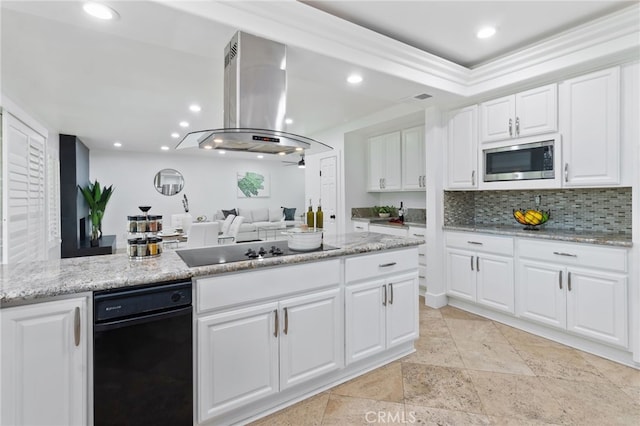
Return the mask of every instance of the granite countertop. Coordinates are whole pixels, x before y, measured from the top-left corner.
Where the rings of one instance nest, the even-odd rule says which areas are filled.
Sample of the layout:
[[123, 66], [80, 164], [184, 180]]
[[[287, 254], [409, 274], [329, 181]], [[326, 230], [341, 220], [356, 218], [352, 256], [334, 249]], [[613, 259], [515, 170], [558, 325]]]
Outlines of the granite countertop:
[[425, 223], [405, 221], [403, 224], [397, 223], [393, 223], [389, 222], [389, 218], [382, 218], [376, 217], [364, 218], [354, 217], [350, 219], [353, 221], [365, 222], [368, 223], [382, 226], [386, 226], [396, 228], [407, 228], [410, 226], [422, 227], [426, 227]]
[[301, 263], [337, 257], [414, 246], [424, 243], [423, 239], [398, 237], [373, 233], [350, 233], [333, 237], [325, 237], [325, 243], [339, 248], [335, 250], [318, 252], [302, 253], [294, 255], [190, 268], [186, 265], [174, 250], [165, 250], [160, 257], [142, 260], [130, 260], [126, 253], [25, 263], [0, 266], [0, 305], [10, 305], [28, 302], [41, 298], [91, 291], [110, 289], [157, 282], [182, 279], [188, 280], [193, 277], [256, 269], [263, 267]]
[[526, 231], [520, 226], [498, 225], [444, 225], [443, 230], [459, 231], [480, 232], [484, 233], [553, 240], [581, 243], [585, 243], [625, 247], [632, 247], [632, 242], [631, 237], [619, 234], [579, 231], [548, 229], [542, 228], [537, 231]]

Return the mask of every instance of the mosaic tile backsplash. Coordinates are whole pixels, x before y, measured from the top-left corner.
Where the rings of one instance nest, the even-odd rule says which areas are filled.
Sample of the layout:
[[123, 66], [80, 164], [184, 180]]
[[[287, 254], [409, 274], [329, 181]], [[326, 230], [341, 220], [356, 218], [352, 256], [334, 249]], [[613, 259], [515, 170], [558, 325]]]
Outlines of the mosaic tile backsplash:
[[[631, 235], [632, 192], [630, 188], [605, 188], [601, 189], [530, 190], [522, 191], [444, 191], [444, 225], [517, 225], [512, 215], [513, 208], [550, 210], [550, 220], [543, 226], [547, 229], [582, 231], [591, 231]], [[535, 195], [540, 195], [540, 206], [535, 205]]]
[[[426, 209], [407, 208], [405, 215], [405, 222], [426, 223]], [[352, 218], [370, 218], [376, 216], [372, 207], [365, 207], [363, 208], [352, 208]]]

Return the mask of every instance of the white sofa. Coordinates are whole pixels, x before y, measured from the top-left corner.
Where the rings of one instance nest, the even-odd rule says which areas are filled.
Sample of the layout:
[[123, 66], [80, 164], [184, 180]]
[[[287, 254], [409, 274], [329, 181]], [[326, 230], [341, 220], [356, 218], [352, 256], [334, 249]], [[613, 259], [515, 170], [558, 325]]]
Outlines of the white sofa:
[[[244, 217], [244, 221], [241, 226], [236, 241], [241, 242], [245, 241], [258, 240], [258, 227], [267, 227], [271, 229], [285, 229], [289, 226], [294, 226], [301, 223], [299, 220], [285, 220], [282, 208], [255, 208], [251, 209], [243, 208], [236, 208], [237, 215]], [[225, 217], [222, 210], [218, 210], [214, 216], [214, 220], [218, 221], [221, 227]], [[264, 239], [265, 235], [260, 234], [260, 238]]]

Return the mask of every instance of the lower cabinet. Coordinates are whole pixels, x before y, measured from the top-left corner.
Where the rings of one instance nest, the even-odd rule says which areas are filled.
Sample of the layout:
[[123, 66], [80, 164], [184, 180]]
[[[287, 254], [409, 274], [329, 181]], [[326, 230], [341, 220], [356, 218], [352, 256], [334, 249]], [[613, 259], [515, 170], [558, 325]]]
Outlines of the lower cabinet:
[[521, 317], [617, 346], [628, 347], [627, 277], [623, 269], [615, 272], [616, 265], [626, 265], [624, 258], [626, 254], [623, 250], [600, 248], [583, 247], [556, 243], [520, 241], [521, 254], [518, 263], [518, 293], [517, 314]]
[[445, 251], [447, 295], [480, 304], [501, 311], [511, 313], [515, 313], [513, 252], [513, 239], [508, 237], [500, 237], [448, 232], [445, 237], [447, 246]]
[[29, 305], [1, 309], [0, 314], [2, 331], [1, 404], [1, 425], [88, 425], [87, 408], [88, 404], [87, 343], [89, 339], [86, 296], [76, 298], [36, 303]]
[[336, 288], [203, 317], [197, 320], [200, 418], [201, 422], [269, 395], [343, 367], [343, 344], [342, 297], [340, 288]]

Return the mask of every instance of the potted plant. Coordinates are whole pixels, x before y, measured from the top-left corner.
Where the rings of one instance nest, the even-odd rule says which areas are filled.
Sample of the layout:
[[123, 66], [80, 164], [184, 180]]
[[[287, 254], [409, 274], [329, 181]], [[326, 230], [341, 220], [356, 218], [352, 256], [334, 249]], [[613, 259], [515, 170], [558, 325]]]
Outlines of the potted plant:
[[78, 186], [90, 208], [91, 232], [91, 246], [98, 246], [98, 240], [101, 235], [101, 224], [107, 204], [113, 192], [112, 186], [102, 188], [97, 180], [93, 183], [94, 184], [90, 183], [85, 187]]
[[395, 211], [395, 207], [391, 206], [374, 206], [373, 209], [375, 214], [379, 214], [377, 215], [382, 218], [387, 218], [391, 216]]

